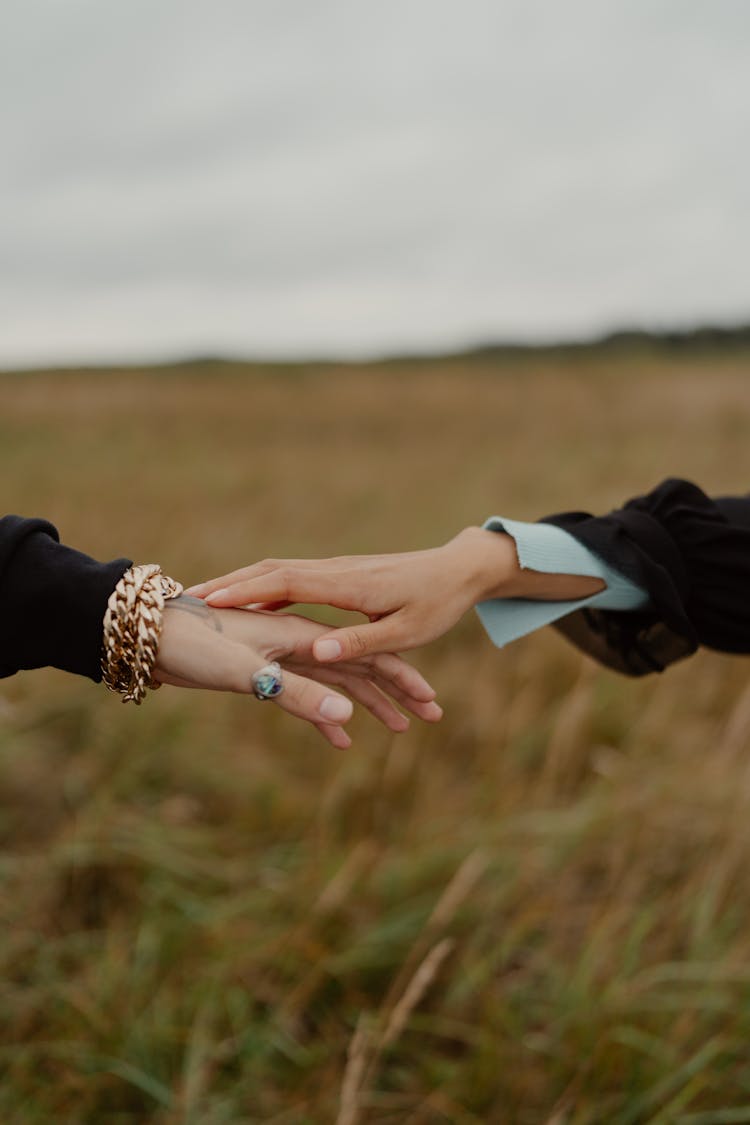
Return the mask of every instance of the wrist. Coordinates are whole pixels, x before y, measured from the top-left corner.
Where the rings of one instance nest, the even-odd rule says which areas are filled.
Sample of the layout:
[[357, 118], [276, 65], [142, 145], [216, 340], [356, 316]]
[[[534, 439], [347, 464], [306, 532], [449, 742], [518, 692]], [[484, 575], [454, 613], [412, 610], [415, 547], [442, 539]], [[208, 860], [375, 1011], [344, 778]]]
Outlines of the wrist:
[[517, 598], [554, 601], [576, 600], [587, 597], [606, 589], [606, 583], [602, 578], [585, 575], [539, 571], [520, 565], [515, 539], [508, 533], [477, 528], [468, 528], [457, 537], [467, 554], [465, 571], [469, 576], [471, 594], [475, 602], [503, 598]]
[[519, 596], [521, 572], [514, 540], [508, 533], [492, 531], [477, 526], [465, 528], [453, 541], [464, 556], [462, 570], [466, 577], [467, 585], [473, 604], [495, 598], [507, 598]]

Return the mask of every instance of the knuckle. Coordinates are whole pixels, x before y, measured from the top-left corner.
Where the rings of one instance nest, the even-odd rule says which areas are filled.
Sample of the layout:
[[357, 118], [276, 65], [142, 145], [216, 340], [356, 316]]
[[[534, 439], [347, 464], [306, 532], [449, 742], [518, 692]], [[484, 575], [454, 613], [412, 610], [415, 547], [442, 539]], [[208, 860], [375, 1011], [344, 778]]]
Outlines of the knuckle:
[[352, 655], [356, 657], [360, 657], [365, 655], [367, 651], [367, 640], [361, 632], [354, 630], [349, 634], [350, 650]]
[[286, 689], [289, 697], [294, 703], [297, 708], [305, 712], [314, 710], [314, 689], [312, 684], [308, 681], [303, 679]]
[[293, 581], [294, 572], [289, 566], [283, 566], [278, 569], [277, 575], [279, 588], [285, 598], [290, 593]]

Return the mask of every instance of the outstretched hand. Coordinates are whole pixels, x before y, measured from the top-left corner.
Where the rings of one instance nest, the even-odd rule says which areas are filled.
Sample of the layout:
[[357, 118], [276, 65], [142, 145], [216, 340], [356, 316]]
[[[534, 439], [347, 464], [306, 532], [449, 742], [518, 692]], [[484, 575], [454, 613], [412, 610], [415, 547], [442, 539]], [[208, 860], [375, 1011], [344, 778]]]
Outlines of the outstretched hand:
[[395, 707], [394, 700], [414, 715], [433, 723], [443, 716], [433, 690], [416, 669], [392, 653], [338, 663], [334, 668], [319, 665], [313, 655], [314, 641], [329, 630], [324, 626], [297, 615], [214, 608], [194, 597], [183, 595], [166, 603], [154, 677], [162, 683], [252, 694], [252, 674], [270, 661], [278, 661], [284, 669], [284, 691], [273, 701], [285, 711], [313, 724], [333, 746], [344, 749], [352, 743], [343, 727], [354, 711], [350, 699], [330, 687], [341, 688], [394, 732], [406, 731], [410, 720]]
[[295, 603], [324, 604], [364, 613], [371, 621], [335, 630], [324, 630], [312, 644], [315, 660], [325, 663], [345, 661], [375, 653], [404, 651], [430, 642], [449, 630], [471, 606], [488, 597], [513, 595], [512, 581], [519, 569], [514, 543], [508, 535], [469, 527], [441, 547], [400, 554], [341, 557], [321, 560], [267, 560], [196, 586], [189, 591], [215, 607], [258, 605], [273, 609]]

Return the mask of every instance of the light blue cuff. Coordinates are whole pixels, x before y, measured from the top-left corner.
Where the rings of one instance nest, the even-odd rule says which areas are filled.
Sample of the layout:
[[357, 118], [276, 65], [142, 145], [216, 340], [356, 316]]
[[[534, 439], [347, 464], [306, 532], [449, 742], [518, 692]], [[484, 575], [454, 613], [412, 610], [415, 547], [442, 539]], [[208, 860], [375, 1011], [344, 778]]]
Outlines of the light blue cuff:
[[588, 597], [569, 601], [542, 601], [527, 599], [494, 599], [480, 603], [476, 608], [479, 617], [494, 644], [499, 647], [586, 606], [600, 609], [630, 611], [645, 607], [649, 597], [639, 586], [627, 579], [578, 542], [571, 534], [552, 524], [528, 523], [491, 516], [483, 526], [487, 529], [508, 534], [514, 539], [520, 566], [544, 573], [570, 574], [600, 578], [606, 582], [605, 589]]

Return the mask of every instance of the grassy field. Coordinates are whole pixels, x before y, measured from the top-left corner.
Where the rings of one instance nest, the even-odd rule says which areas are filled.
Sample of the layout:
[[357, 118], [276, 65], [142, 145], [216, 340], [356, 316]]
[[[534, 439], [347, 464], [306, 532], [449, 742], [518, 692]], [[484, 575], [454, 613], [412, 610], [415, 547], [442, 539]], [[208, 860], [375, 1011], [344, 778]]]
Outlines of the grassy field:
[[[0, 1116], [1, 1125], [443, 1125], [712, 1125], [750, 1121], [750, 684], [747, 661], [704, 652], [662, 676], [633, 682], [596, 668], [550, 630], [497, 652], [472, 616], [440, 643], [415, 655], [447, 710], [443, 724], [392, 738], [367, 717], [356, 718], [354, 749], [338, 754], [304, 726], [249, 699], [163, 690], [140, 709], [126, 708], [100, 687], [48, 670], [3, 681], [0, 691]], [[0, 375], [0, 460], [4, 510], [50, 517], [67, 541], [104, 559], [124, 553], [192, 582], [262, 556], [415, 548], [434, 544], [494, 512], [526, 519], [574, 506], [603, 510], [673, 474], [691, 477], [715, 492], [750, 488], [750, 359], [584, 355], [357, 367], [268, 369], [210, 364], [154, 370]]]

